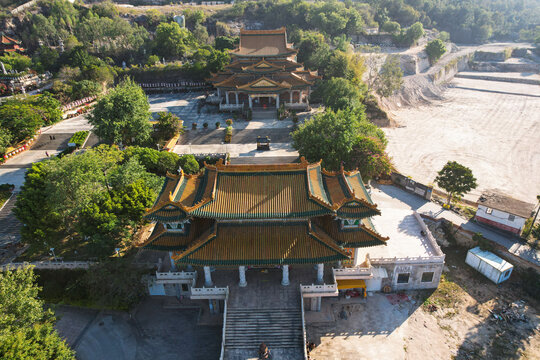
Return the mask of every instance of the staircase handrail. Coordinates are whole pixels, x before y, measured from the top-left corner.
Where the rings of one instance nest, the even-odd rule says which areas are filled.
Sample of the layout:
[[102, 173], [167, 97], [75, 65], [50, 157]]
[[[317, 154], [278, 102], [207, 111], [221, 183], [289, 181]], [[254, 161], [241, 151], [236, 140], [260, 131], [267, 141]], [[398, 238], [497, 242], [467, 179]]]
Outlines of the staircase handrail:
[[304, 306], [303, 290], [301, 285], [300, 284], [301, 302], [301, 309], [302, 329], [302, 339], [303, 343], [302, 345], [304, 357], [304, 360], [308, 360], [307, 348], [306, 347], [307, 342], [306, 333], [305, 323]]
[[220, 360], [224, 360], [225, 345], [225, 341], [226, 337], [225, 337], [227, 321], [227, 306], [229, 294], [229, 288], [227, 285], [226, 290], [226, 294], [224, 304], [223, 324], [222, 333], [222, 340], [221, 349]]

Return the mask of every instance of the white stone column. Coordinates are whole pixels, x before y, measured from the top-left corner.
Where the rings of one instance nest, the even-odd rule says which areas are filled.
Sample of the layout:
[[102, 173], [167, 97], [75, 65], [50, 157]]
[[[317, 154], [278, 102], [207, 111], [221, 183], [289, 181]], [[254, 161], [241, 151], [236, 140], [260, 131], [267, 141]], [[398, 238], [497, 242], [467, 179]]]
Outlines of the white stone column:
[[291, 89], [290, 94], [290, 103], [292, 103], [293, 99], [293, 92]]
[[204, 266], [205, 283], [205, 287], [209, 287], [213, 286], [212, 280], [211, 278], [211, 274], [210, 267], [208, 266]]
[[238, 92], [235, 92], [236, 104], [239, 104], [239, 97]]
[[276, 98], [276, 108], [278, 109], [280, 105], [279, 93]]
[[245, 266], [239, 266], [239, 280], [240, 278], [239, 286], [242, 287], [243, 287], [247, 286], [247, 284], [245, 272]]
[[286, 286], [287, 286], [290, 284], [289, 279], [289, 266], [287, 265], [283, 265], [282, 268], [282, 280], [281, 285]]
[[317, 282], [319, 283], [323, 283], [324, 268], [324, 264], [322, 262], [321, 264], [317, 264]]
[[171, 271], [176, 271], [176, 268], [175, 263], [172, 257], [173, 255], [172, 251], [170, 251], [169, 254], [170, 261], [171, 267]]
[[226, 103], [228, 106], [229, 102], [229, 92], [227, 91], [225, 92], [226, 98]]
[[221, 89], [217, 88], [217, 95], [218, 97], [221, 96], [220, 90]]
[[249, 108], [252, 109], [252, 97], [251, 96], [247, 97], [249, 98]]

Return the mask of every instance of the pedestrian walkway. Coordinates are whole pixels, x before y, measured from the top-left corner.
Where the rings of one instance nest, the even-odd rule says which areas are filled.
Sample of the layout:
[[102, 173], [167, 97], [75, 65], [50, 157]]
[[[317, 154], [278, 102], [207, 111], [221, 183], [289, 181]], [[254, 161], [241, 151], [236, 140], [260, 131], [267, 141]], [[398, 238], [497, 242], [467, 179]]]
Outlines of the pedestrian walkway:
[[0, 248], [4, 248], [13, 244], [20, 242], [20, 230], [21, 224], [12, 211], [15, 205], [17, 193], [13, 193], [11, 197], [5, 204], [0, 211]]
[[240, 157], [298, 157], [299, 155], [297, 151], [293, 148], [291, 143], [272, 143], [269, 150], [265, 150], [263, 151], [257, 150], [257, 143], [249, 143], [247, 144], [220, 144], [198, 145], [175, 145], [173, 152], [180, 154], [229, 153], [231, 158]]
[[383, 206], [378, 205], [382, 212], [386, 206], [409, 208], [418, 212], [436, 219], [445, 219], [464, 229], [475, 233], [480, 232], [486, 238], [504, 247], [511, 253], [540, 267], [540, 251], [533, 249], [529, 246], [518, 243], [514, 237], [497, 231], [463, 218], [457, 214], [433, 202], [428, 201], [420, 197], [392, 185], [384, 185], [376, 184], [374, 191], [378, 191], [389, 197], [389, 204]]

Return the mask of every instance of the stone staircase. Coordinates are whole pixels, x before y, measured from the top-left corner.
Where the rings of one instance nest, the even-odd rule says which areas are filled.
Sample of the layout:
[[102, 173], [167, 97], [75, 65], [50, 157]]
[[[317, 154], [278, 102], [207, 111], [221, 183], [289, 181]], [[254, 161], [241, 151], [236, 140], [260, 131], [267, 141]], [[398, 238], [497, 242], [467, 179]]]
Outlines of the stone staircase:
[[277, 118], [277, 109], [273, 108], [269, 109], [265, 109], [267, 110], [261, 109], [254, 109], [252, 113], [252, 120], [276, 120]]
[[259, 345], [263, 342], [268, 346], [273, 360], [303, 360], [303, 341], [301, 309], [234, 309], [228, 308], [227, 313], [225, 335], [224, 360], [238, 360], [257, 359]]

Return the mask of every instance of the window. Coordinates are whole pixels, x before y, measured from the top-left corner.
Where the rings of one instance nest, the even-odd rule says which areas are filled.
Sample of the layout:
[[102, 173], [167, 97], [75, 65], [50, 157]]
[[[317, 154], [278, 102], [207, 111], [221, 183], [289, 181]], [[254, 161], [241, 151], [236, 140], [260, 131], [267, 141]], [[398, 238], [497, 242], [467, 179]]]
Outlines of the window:
[[342, 219], [342, 227], [345, 228], [358, 228], [360, 224], [360, 220], [356, 219], [357, 220], [348, 220], [344, 219], [343, 221]]
[[397, 283], [400, 284], [404, 284], [409, 282], [410, 273], [399, 273], [398, 276]]
[[434, 281], [433, 280], [434, 272], [423, 272], [422, 275], [421, 282], [425, 283]]
[[509, 221], [514, 221], [515, 219], [515, 215], [510, 214], [508, 218]]
[[166, 223], [165, 225], [167, 230], [170, 231], [180, 232], [184, 232], [184, 223]]
[[487, 214], [492, 214], [493, 209], [491, 208], [487, 208], [486, 211]]

